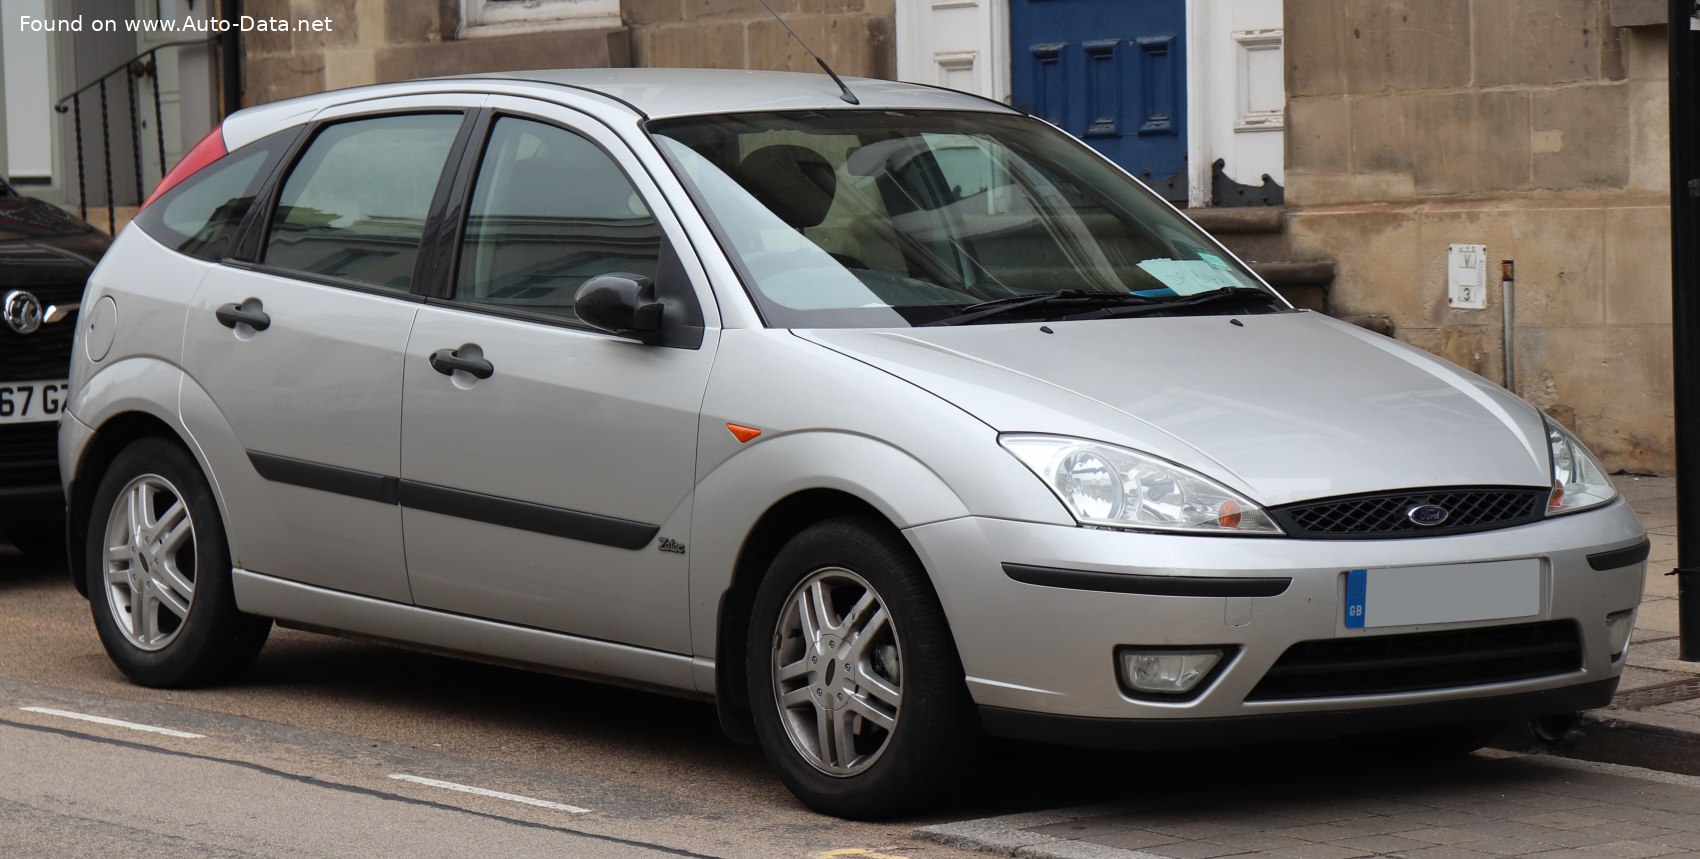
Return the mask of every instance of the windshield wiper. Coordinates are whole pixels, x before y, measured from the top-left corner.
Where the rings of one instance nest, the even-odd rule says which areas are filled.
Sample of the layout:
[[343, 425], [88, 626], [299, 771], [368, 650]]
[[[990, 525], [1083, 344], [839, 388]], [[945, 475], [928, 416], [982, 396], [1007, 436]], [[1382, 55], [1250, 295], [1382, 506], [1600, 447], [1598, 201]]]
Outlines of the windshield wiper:
[[931, 322], [925, 323], [920, 327], [967, 324], [1033, 307], [1095, 307], [1101, 305], [1136, 305], [1140, 308], [1168, 303], [1161, 300], [1129, 293], [1113, 292], [1089, 292], [1077, 289], [1064, 289], [1046, 293], [1012, 296], [990, 300], [967, 306], [958, 314]]
[[1114, 318], [1140, 316], [1182, 309], [1188, 309], [1231, 300], [1245, 300], [1258, 299], [1272, 303], [1277, 300], [1274, 294], [1264, 289], [1252, 287], [1225, 287], [1172, 299], [1161, 299], [1144, 306], [1100, 309], [1094, 317], [1074, 317], [1079, 318]]

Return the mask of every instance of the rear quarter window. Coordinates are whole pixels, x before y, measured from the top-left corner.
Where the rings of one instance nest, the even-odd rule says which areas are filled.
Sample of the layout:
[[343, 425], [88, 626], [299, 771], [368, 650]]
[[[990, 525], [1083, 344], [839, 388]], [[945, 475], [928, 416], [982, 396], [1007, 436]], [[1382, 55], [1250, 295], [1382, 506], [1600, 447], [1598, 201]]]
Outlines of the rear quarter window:
[[267, 177], [299, 130], [298, 128], [275, 134], [232, 152], [186, 179], [142, 212], [135, 221], [144, 232], [180, 253], [211, 261], [220, 260], [230, 255], [237, 232]]

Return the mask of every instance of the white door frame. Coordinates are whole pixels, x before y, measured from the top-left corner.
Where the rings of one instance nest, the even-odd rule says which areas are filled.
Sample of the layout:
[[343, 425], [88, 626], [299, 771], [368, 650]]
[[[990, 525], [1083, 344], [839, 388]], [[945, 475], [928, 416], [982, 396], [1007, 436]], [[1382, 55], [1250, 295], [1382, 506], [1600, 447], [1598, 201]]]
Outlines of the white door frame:
[[1211, 191], [1211, 171], [1208, 159], [1208, 131], [1205, 121], [1206, 111], [1192, 98], [1204, 73], [1203, 62], [1207, 32], [1205, 0], [1186, 0], [1184, 8], [1186, 57], [1185, 70], [1187, 89], [1185, 95], [1187, 110], [1186, 132], [1187, 138], [1188, 206], [1195, 208], [1209, 206]]
[[[1010, 26], [1009, 0], [896, 0], [895, 29], [898, 80], [941, 86], [950, 72], [970, 71], [973, 88], [965, 90], [1008, 104], [1011, 88]], [[944, 38], [947, 34], [983, 36], [985, 41], [952, 40]], [[957, 19], [949, 27], [939, 26], [942, 14]]]

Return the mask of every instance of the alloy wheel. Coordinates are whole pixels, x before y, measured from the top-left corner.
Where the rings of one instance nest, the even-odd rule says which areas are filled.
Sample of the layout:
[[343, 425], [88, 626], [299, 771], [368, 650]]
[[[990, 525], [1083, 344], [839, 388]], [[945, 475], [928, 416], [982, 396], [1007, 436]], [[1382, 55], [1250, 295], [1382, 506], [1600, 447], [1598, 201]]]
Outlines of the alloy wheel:
[[857, 775], [873, 765], [889, 745], [901, 711], [902, 695], [899, 633], [877, 591], [857, 573], [839, 567], [826, 567], [807, 574], [786, 599], [775, 630], [771, 660], [776, 701], [786, 734], [803, 759], [819, 771], [839, 778]]
[[108, 515], [104, 556], [106, 602], [116, 624], [130, 644], [143, 651], [159, 651], [170, 645], [183, 629], [195, 597], [196, 543], [193, 518], [181, 493], [167, 478], [151, 473], [134, 477], [118, 495]]

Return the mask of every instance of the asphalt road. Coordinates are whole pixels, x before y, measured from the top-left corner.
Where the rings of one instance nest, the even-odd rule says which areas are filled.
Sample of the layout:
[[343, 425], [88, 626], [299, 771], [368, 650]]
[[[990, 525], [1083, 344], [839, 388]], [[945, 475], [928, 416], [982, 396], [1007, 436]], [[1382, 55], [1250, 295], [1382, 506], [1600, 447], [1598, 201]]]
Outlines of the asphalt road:
[[[94, 633], [87, 602], [75, 593], [61, 568], [32, 563], [0, 546], [0, 856], [112, 855], [124, 844], [160, 856], [287, 856], [468, 855], [794, 857], [878, 855], [948, 859], [972, 854], [914, 840], [915, 825], [979, 814], [975, 810], [881, 824], [848, 823], [803, 808], [771, 774], [759, 750], [726, 741], [710, 705], [279, 628], [254, 667], [235, 685], [203, 690], [151, 690], [132, 685], [111, 666]], [[471, 787], [586, 811], [563, 810], [393, 778], [398, 775]], [[75, 719], [41, 710], [92, 715], [202, 736], [185, 738]], [[1010, 807], [969, 798], [960, 801], [995, 814]]]
[[[1513, 754], [1426, 765], [1367, 759], [1332, 742], [1169, 753], [1103, 753], [1008, 743], [989, 744], [976, 771], [930, 816], [878, 823], [845, 822], [815, 814], [799, 804], [770, 772], [759, 751], [724, 739], [711, 705], [279, 628], [255, 665], [234, 685], [200, 690], [151, 690], [132, 685], [114, 669], [97, 641], [86, 602], [73, 591], [62, 569], [28, 562], [0, 546], [0, 856], [335, 856], [806, 857], [814, 859], [965, 859], [976, 854], [918, 837], [915, 829], [945, 823], [949, 832], [1009, 831], [1019, 841], [1044, 836], [1034, 811], [1072, 838], [1096, 831], [1067, 821], [1115, 809], [1147, 839], [1178, 838], [1159, 825], [1214, 811], [1238, 827], [1266, 817], [1280, 838], [1336, 836], [1291, 828], [1284, 805], [1338, 795], [1406, 804], [1411, 815], [1439, 813], [1398, 792], [1421, 783], [1421, 802], [1498, 809], [1481, 798], [1523, 797], [1483, 825], [1524, 827], [1554, 801], [1542, 791], [1576, 790], [1572, 772]], [[1628, 856], [1672, 852], [1685, 832], [1656, 830]], [[1581, 805], [1611, 809], [1620, 783], [1582, 788]], [[1292, 855], [1380, 855], [1355, 842]], [[1351, 810], [1356, 825], [1388, 826], [1379, 808]], [[1225, 791], [1243, 798], [1233, 809], [1221, 808]]]

